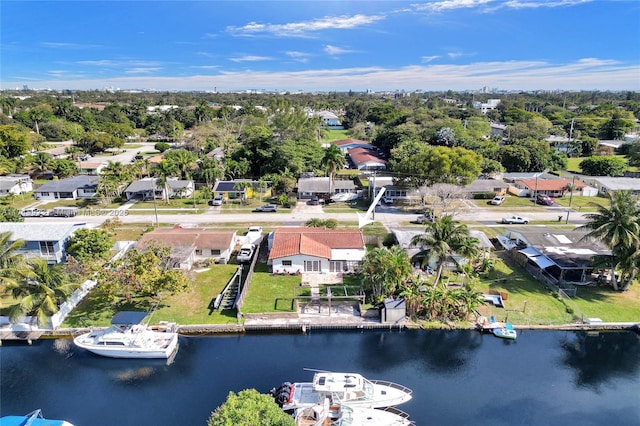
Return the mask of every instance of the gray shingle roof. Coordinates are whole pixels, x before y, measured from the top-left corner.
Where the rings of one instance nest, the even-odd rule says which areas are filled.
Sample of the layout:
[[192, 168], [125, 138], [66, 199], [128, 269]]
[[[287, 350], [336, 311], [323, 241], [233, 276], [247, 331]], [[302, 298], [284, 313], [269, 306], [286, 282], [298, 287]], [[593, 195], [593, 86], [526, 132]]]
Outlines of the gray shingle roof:
[[96, 187], [98, 183], [98, 176], [80, 175], [60, 180], [49, 181], [38, 188], [33, 192], [72, 192], [80, 188]]
[[[329, 177], [313, 177], [311, 178], [303, 178], [298, 180], [298, 191], [301, 192], [329, 193]], [[333, 190], [355, 190], [355, 185], [353, 181], [336, 179], [334, 181]]]
[[85, 226], [85, 224], [76, 224], [64, 222], [24, 222], [0, 223], [0, 232], [11, 232], [11, 240], [14, 241], [20, 239], [27, 241], [59, 241], [74, 230]]

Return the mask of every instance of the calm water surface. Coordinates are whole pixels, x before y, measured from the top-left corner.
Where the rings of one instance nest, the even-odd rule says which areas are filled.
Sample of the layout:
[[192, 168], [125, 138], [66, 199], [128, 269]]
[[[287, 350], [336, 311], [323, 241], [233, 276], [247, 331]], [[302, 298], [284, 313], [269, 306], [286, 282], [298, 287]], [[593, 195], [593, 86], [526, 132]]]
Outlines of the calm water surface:
[[228, 392], [251, 388], [265, 392], [285, 381], [309, 381], [313, 375], [303, 368], [358, 372], [369, 378], [394, 381], [414, 389], [414, 400], [399, 407], [410, 414], [418, 425], [640, 425], [640, 336], [629, 332], [590, 334], [582, 332], [522, 331], [515, 343], [472, 331], [404, 331], [322, 332], [313, 330], [305, 335], [252, 335], [225, 337], [181, 338], [180, 347], [174, 362], [168, 366], [162, 361], [119, 360], [99, 357], [74, 347], [69, 340], [41, 341], [31, 346], [6, 344], [0, 348], [0, 415], [23, 414], [40, 407], [49, 418], [64, 418], [79, 426], [148, 425], [205, 425], [211, 411], [225, 400]]

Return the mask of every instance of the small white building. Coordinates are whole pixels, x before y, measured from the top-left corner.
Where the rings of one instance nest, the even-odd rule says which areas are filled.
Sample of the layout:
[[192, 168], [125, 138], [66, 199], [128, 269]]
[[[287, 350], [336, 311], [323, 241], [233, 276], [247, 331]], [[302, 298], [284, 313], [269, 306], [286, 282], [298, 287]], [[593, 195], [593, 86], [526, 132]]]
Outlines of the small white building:
[[29, 192], [33, 191], [33, 181], [29, 175], [25, 174], [11, 174], [13, 175], [0, 176], [0, 196], [4, 196], [9, 194], [20, 195]]

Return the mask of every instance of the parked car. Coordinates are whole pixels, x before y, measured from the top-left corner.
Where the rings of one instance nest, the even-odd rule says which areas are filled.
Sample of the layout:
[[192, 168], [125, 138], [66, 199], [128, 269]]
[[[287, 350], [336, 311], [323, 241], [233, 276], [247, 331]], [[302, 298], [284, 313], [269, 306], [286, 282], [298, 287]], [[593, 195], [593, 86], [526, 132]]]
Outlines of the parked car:
[[554, 199], [549, 196], [545, 194], [538, 194], [536, 198], [536, 203], [538, 204], [545, 205], [549, 205], [549, 206], [554, 204]]
[[20, 210], [20, 216], [25, 217], [42, 217], [49, 216], [50, 212], [48, 210], [44, 210], [36, 208], [26, 208], [28, 209], [24, 209]]
[[319, 205], [319, 200], [317, 196], [315, 196], [310, 199], [308, 203], [310, 205], [315, 206]]
[[427, 214], [422, 214], [418, 216], [417, 217], [412, 223], [421, 224], [423, 224], [434, 221], [433, 220], [433, 215], [430, 213], [425, 213]]
[[529, 219], [525, 217], [514, 215], [513, 215], [509, 217], [502, 218], [502, 223], [507, 224], [527, 224], [529, 223]]
[[277, 206], [273, 204], [265, 204], [267, 205], [259, 206], [252, 211], [254, 212], [277, 212]]
[[212, 200], [211, 200], [209, 204], [212, 206], [221, 206], [223, 203], [223, 199], [222, 195], [218, 195]]
[[383, 204], [388, 205], [393, 205], [393, 199], [390, 197], [385, 197], [387, 196], [383, 197], [382, 198], [381, 200]]
[[490, 202], [490, 204], [495, 205], [500, 205], [504, 202], [506, 197], [504, 196], [495, 196]]
[[255, 249], [255, 245], [251, 244], [246, 244], [242, 245], [238, 253], [237, 258], [238, 262], [241, 263], [249, 263], [251, 260], [253, 256]]
[[254, 244], [258, 242], [262, 236], [263, 229], [259, 226], [250, 226], [246, 235], [246, 237], [249, 242], [250, 243]]

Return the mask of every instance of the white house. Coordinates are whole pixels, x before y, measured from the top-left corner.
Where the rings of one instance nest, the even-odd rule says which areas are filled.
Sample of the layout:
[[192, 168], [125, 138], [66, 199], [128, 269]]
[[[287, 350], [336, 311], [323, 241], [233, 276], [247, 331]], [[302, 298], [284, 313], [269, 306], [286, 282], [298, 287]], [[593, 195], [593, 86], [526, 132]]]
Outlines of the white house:
[[[165, 186], [157, 186], [157, 178], [144, 178], [132, 182], [124, 191], [127, 200], [136, 199], [143, 199], [141, 200], [153, 199], [153, 194], [155, 191], [155, 197], [161, 199], [165, 197]], [[169, 198], [187, 198], [193, 194], [194, 186], [194, 182], [191, 180], [180, 180], [176, 178], [168, 178], [166, 182], [169, 194], [168, 193]]]
[[27, 257], [39, 257], [45, 259], [50, 264], [56, 264], [65, 261], [66, 255], [65, 245], [67, 241], [77, 229], [83, 228], [87, 225], [83, 223], [53, 222], [6, 222], [0, 224], [0, 232], [10, 232], [10, 241], [15, 241], [20, 240], [24, 241], [24, 246], [16, 252]]
[[11, 174], [13, 175], [0, 176], [0, 196], [11, 194], [18, 195], [33, 191], [33, 181], [29, 175], [23, 174]]
[[283, 227], [274, 231], [268, 260], [274, 274], [317, 273], [340, 272], [354, 272], [359, 268], [366, 254], [366, 249], [362, 232], [355, 230], [337, 230], [321, 228]]
[[496, 109], [499, 104], [500, 104], [501, 100], [499, 99], [488, 99], [486, 103], [481, 102], [477, 101], [473, 102], [473, 106], [475, 109], [479, 109], [482, 114], [484, 115], [489, 111]]
[[96, 195], [98, 180], [97, 176], [80, 175], [60, 180], [49, 181], [38, 188], [34, 190], [34, 197], [38, 200], [45, 200], [54, 201], [60, 199], [69, 199], [90, 198]]

